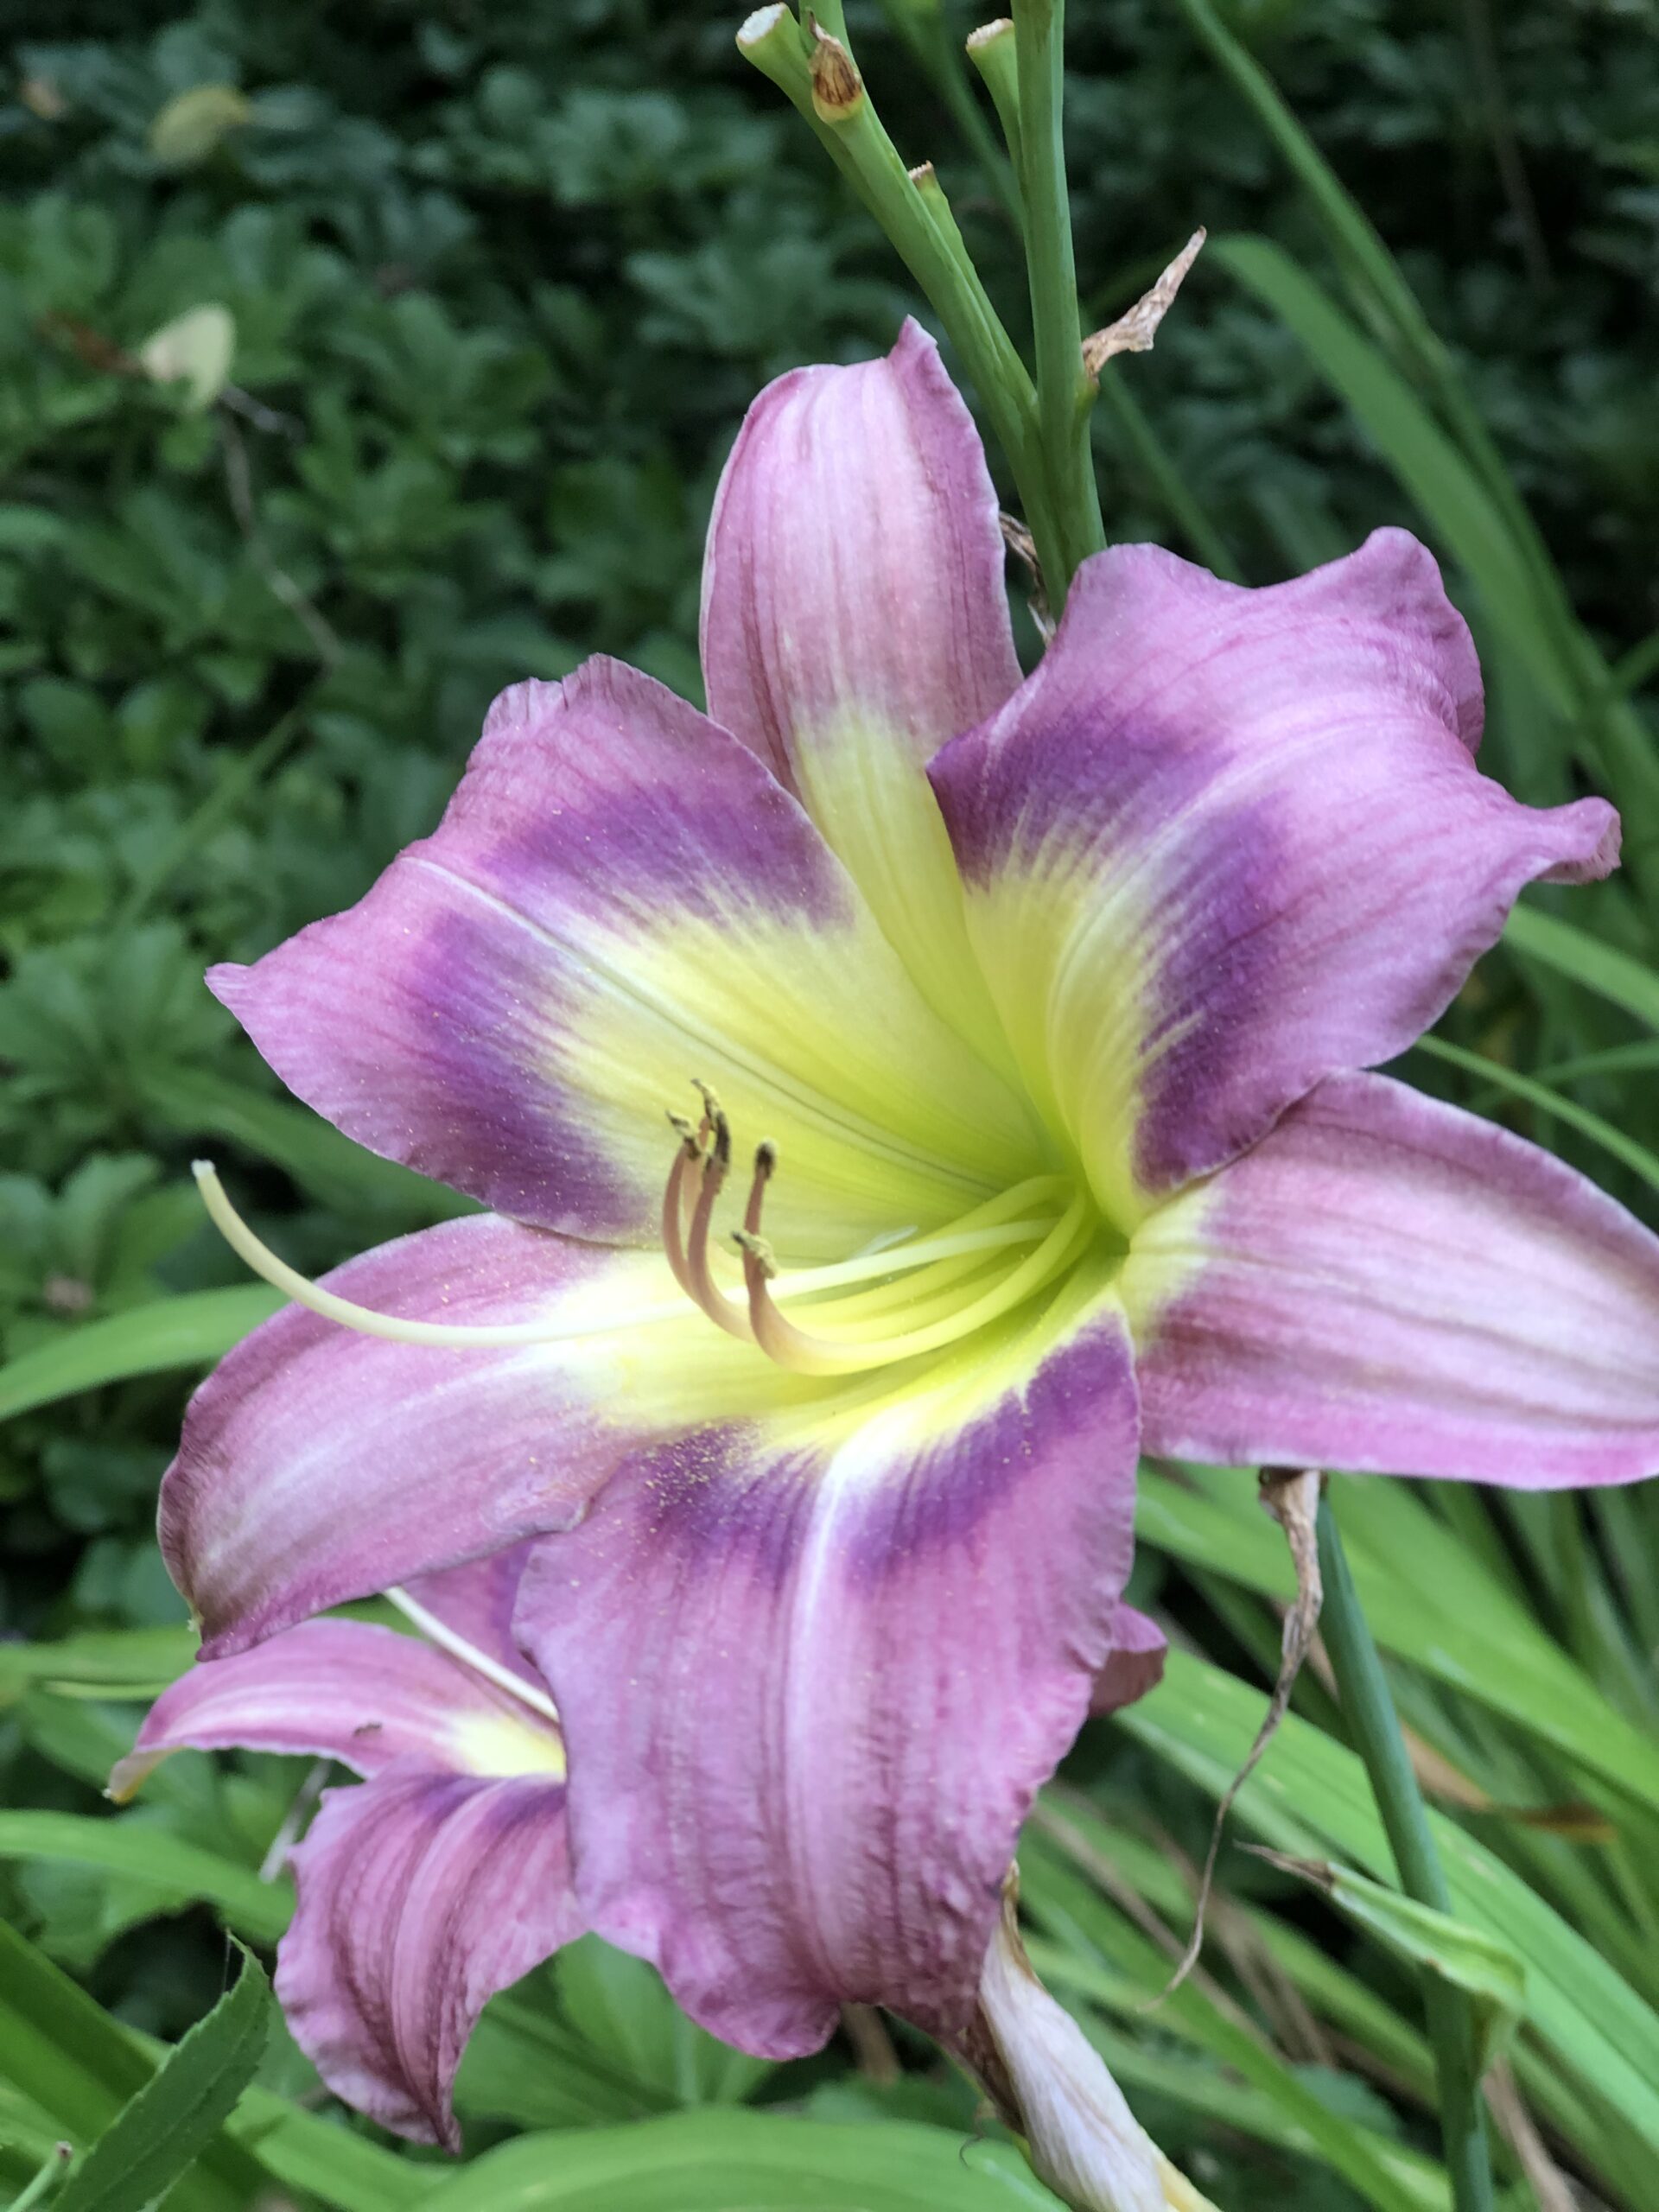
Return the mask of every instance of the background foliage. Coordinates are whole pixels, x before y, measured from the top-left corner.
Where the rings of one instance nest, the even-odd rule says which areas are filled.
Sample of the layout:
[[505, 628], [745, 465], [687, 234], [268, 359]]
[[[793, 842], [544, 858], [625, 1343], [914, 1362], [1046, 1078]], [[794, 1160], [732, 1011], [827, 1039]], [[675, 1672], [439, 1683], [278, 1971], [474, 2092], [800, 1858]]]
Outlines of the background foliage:
[[[270, 1865], [304, 1770], [271, 1758], [177, 1759], [119, 1816], [100, 1806], [103, 1774], [191, 1643], [152, 1541], [154, 1499], [190, 1375], [269, 1307], [203, 1225], [187, 1162], [210, 1143], [290, 1258], [312, 1271], [457, 1202], [360, 1154], [281, 1094], [199, 979], [353, 899], [442, 806], [493, 690], [611, 651], [693, 696], [700, 538], [717, 472], [748, 397], [782, 367], [882, 349], [912, 301], [896, 264], [707, 0], [254, 5], [68, 0], [31, 10], [0, 111], [0, 2182], [20, 2187], [58, 2137], [89, 2142], [228, 1980], [224, 1926], [268, 1946], [288, 1910]], [[1526, 1128], [1656, 1218], [1659, 788], [1644, 683], [1658, 664], [1659, 23], [1644, 0], [1075, 0], [1070, 133], [1084, 315], [1119, 313], [1198, 220], [1218, 234], [1150, 356], [1109, 377], [1096, 432], [1109, 534], [1157, 538], [1255, 582], [1275, 579], [1400, 520], [1433, 542], [1482, 641], [1492, 694], [1490, 766], [1530, 800], [1607, 787], [1626, 812], [1627, 876], [1552, 916], [1541, 897], [1406, 1073]], [[1287, 1577], [1243, 1478], [1164, 1469], [1147, 1479], [1138, 1584], [1184, 1644], [1155, 1699], [1087, 1738], [1021, 1854], [1040, 1964], [1098, 2036], [1147, 2123], [1224, 2206], [1394, 2212], [1441, 2203], [1409, 1955], [1234, 1850], [1205, 1973], [1154, 2013], [1215, 1796], [1255, 1726]], [[1658, 1516], [1645, 1496], [1486, 1501], [1371, 1483], [1341, 1497], [1357, 1573], [1447, 1824], [1460, 1913], [1520, 1953], [1528, 1994], [1497, 2107], [1516, 2203], [1659, 2206]], [[900, 2124], [972, 2127], [973, 2099], [919, 2044], [865, 2039], [788, 2070], [742, 2062], [688, 2029], [645, 1969], [587, 1946], [493, 2008], [463, 2079], [471, 2152], [524, 2128], [583, 2131], [441, 2177], [336, 2111], [279, 2030], [242, 2099], [243, 2015], [211, 2041], [227, 2113], [168, 2205], [477, 2203], [645, 2204], [1034, 2205], [1012, 2152]], [[907, 159], [932, 156], [1012, 327], [1020, 268], [1003, 215], [904, 36], [932, 36], [925, 0], [849, 10], [869, 83]], [[1241, 1809], [1242, 1833], [1388, 1878], [1390, 1867], [1318, 1676]], [[143, 368], [153, 333], [209, 302], [234, 320], [229, 385], [207, 404]], [[1393, 250], [1427, 321], [1392, 290], [1332, 171]], [[868, 2126], [821, 2137], [741, 2111], [756, 2101]], [[1311, 134], [1275, 138], [1252, 55]]]

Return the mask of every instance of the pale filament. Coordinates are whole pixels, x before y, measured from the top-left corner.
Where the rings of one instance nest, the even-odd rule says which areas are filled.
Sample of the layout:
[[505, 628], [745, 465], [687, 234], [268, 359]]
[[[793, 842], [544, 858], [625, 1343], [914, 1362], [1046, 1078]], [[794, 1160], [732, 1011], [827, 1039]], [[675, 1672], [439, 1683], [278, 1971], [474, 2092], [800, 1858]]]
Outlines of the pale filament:
[[620, 1327], [671, 1320], [683, 1314], [683, 1303], [677, 1299], [631, 1309], [625, 1316], [552, 1325], [546, 1319], [499, 1324], [445, 1323], [388, 1314], [359, 1305], [300, 1274], [268, 1248], [233, 1209], [211, 1163], [197, 1160], [192, 1168], [210, 1217], [225, 1238], [252, 1271], [297, 1304], [358, 1332], [391, 1341], [456, 1349], [504, 1347], [572, 1340], [613, 1332]]
[[[944, 1346], [1001, 1317], [1055, 1278], [1080, 1255], [1090, 1236], [1089, 1198], [1080, 1191], [1037, 1247], [987, 1290], [930, 1323], [879, 1339], [839, 1338], [804, 1331], [783, 1313], [773, 1300], [770, 1281], [774, 1271], [763, 1238], [753, 1231], [744, 1238], [744, 1266], [755, 1340], [775, 1362], [796, 1372], [822, 1376], [847, 1375], [891, 1364]], [[762, 1193], [772, 1166], [756, 1162], [755, 1191]]]
[[401, 1586], [388, 1587], [383, 1594], [427, 1637], [491, 1683], [518, 1700], [556, 1726], [559, 1717], [552, 1699], [465, 1638], [410, 1596]]
[[[211, 1162], [196, 1161], [192, 1168], [208, 1214], [226, 1242], [252, 1271], [292, 1301], [343, 1327], [386, 1341], [458, 1350], [502, 1348], [575, 1341], [641, 1326], [671, 1322], [684, 1316], [685, 1304], [680, 1297], [634, 1306], [608, 1318], [551, 1322], [545, 1319], [502, 1323], [449, 1323], [386, 1313], [361, 1305], [308, 1278], [284, 1262], [264, 1243], [232, 1206]], [[805, 1269], [780, 1279], [780, 1287], [807, 1289], [920, 1269], [961, 1249], [978, 1249], [960, 1236], [924, 1240], [820, 1269]], [[1016, 1243], [1042, 1231], [1042, 1224], [1015, 1224], [989, 1235]]]

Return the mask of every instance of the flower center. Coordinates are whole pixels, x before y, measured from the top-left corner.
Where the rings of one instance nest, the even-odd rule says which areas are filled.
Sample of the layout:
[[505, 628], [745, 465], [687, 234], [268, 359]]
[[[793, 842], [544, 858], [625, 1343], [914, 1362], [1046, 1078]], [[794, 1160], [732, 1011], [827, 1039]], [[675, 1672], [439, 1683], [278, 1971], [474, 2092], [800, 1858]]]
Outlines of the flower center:
[[699, 1084], [704, 1109], [700, 1123], [670, 1115], [679, 1141], [664, 1192], [662, 1216], [664, 1249], [677, 1282], [696, 1306], [726, 1333], [754, 1344], [782, 1368], [812, 1376], [849, 1376], [938, 1351], [1000, 1319], [1069, 1271], [1095, 1239], [1100, 1225], [1089, 1193], [1058, 1174], [1027, 1179], [965, 1214], [943, 1230], [830, 1265], [781, 1272], [762, 1225], [766, 1194], [779, 1162], [769, 1141], [758, 1146], [741, 1226], [731, 1234], [741, 1264], [741, 1285], [730, 1294], [717, 1281], [711, 1258], [712, 1217], [732, 1168], [730, 1124], [712, 1090]]

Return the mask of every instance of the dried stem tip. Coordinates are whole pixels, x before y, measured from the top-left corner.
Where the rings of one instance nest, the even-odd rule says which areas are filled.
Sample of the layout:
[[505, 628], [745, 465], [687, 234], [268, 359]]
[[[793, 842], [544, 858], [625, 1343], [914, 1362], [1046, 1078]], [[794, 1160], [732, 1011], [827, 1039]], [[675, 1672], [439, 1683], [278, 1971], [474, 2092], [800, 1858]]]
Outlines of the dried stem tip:
[[854, 119], [866, 101], [862, 81], [844, 44], [815, 23], [811, 24], [813, 42], [810, 60], [813, 108], [820, 121], [830, 125], [843, 125]]
[[1151, 350], [1160, 323], [1206, 239], [1206, 232], [1202, 227], [1194, 232], [1179, 255], [1170, 263], [1155, 283], [1126, 314], [1104, 328], [1084, 339], [1083, 345], [1084, 367], [1090, 375], [1097, 377], [1106, 362], [1117, 353]]

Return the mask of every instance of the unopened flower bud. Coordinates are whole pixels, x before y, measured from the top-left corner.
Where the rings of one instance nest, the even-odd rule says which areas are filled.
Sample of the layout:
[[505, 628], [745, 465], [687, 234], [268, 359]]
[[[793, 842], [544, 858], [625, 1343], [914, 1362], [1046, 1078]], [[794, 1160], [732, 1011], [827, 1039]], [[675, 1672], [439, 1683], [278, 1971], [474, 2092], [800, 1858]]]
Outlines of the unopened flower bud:
[[966, 2053], [1001, 2101], [1013, 2105], [1007, 2117], [1026, 2136], [1033, 2169], [1076, 2212], [1215, 2212], [1169, 2162], [1136, 2121], [1116, 2083], [1074, 2019], [1049, 1995], [1032, 1967], [1019, 1935], [1015, 1913], [1016, 1885], [1012, 1874], [1005, 1890], [1003, 1913], [982, 1968], [975, 2039]]

